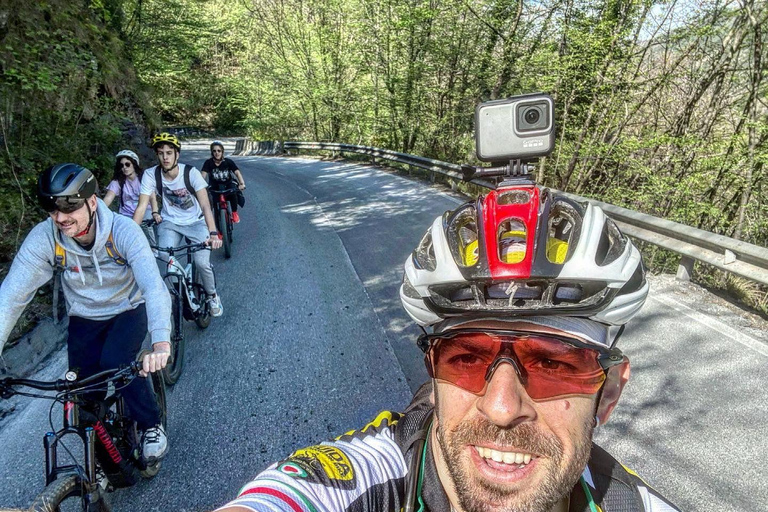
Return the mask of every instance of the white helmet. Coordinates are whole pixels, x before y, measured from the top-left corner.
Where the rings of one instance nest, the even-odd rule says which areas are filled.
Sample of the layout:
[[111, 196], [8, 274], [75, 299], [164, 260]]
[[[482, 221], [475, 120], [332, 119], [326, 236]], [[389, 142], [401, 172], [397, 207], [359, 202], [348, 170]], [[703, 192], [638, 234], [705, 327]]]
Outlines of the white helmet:
[[504, 186], [437, 218], [407, 261], [399, 296], [408, 314], [421, 326], [432, 326], [446, 319], [494, 318], [504, 320], [514, 320], [551, 315], [588, 318], [604, 325], [614, 334], [642, 307], [649, 290], [640, 253], [632, 243], [604, 213], [601, 208], [585, 203], [580, 203], [542, 187], [527, 183], [523, 185]]
[[130, 150], [122, 150], [115, 155], [116, 160], [118, 160], [122, 157], [126, 157], [132, 159], [137, 165], [139, 162], [139, 158], [136, 153]]

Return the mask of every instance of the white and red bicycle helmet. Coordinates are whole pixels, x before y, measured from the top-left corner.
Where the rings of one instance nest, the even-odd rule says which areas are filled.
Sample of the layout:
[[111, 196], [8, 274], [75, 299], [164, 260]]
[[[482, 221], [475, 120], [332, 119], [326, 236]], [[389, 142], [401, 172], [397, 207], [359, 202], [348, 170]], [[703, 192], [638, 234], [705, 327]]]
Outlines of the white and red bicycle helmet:
[[463, 318], [520, 319], [556, 315], [586, 318], [602, 323], [616, 333], [642, 307], [649, 290], [640, 252], [599, 207], [579, 202], [530, 183], [504, 186], [437, 218], [406, 262], [400, 297], [405, 310], [421, 327], [432, 326], [444, 320]]

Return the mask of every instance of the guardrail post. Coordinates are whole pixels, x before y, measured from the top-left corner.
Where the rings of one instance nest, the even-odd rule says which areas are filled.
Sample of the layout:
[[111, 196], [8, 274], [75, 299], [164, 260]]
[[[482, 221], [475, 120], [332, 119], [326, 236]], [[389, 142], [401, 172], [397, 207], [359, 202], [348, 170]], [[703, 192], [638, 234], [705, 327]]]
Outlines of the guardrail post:
[[676, 276], [677, 279], [683, 281], [690, 281], [693, 271], [695, 260], [687, 256], [683, 256], [680, 260]]
[[429, 172], [429, 176], [430, 182], [434, 184], [435, 182], [435, 172], [430, 170]]

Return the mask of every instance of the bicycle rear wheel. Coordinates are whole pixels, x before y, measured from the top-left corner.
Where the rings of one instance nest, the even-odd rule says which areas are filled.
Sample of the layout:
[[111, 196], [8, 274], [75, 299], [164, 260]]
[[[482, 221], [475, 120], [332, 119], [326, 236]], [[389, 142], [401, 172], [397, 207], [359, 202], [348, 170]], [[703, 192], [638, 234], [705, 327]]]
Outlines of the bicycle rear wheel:
[[[172, 320], [173, 320], [171, 341], [171, 363], [162, 371], [167, 385], [174, 385], [182, 373], [184, 360], [185, 344], [183, 330], [184, 322], [182, 298], [180, 294], [172, 296]], [[176, 290], [179, 294], [183, 293], [180, 282]]]
[[99, 491], [94, 502], [85, 504], [83, 502], [84, 487], [80, 478], [75, 475], [68, 475], [57, 479], [47, 486], [43, 490], [35, 499], [29, 509], [30, 512], [73, 512], [85, 510], [89, 512], [111, 512], [111, 507], [103, 494]]

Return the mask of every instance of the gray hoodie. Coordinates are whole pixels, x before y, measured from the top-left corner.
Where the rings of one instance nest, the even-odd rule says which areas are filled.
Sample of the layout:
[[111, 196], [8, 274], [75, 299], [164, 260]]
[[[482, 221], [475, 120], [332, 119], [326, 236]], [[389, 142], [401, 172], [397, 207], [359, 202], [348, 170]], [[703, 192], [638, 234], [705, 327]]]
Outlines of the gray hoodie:
[[[10, 332], [26, 306], [32, 299], [37, 289], [52, 278], [55, 268], [55, 239], [66, 250], [66, 268], [62, 273], [61, 281], [69, 316], [81, 317], [93, 320], [107, 320], [121, 313], [134, 309], [143, 303], [147, 303], [148, 328], [152, 343], [170, 340], [171, 301], [169, 293], [162, 279], [147, 240], [141, 229], [131, 218], [115, 214], [99, 198], [97, 202], [96, 237], [92, 249], [87, 251], [70, 237], [63, 236], [50, 218], [34, 227], [27, 236], [13, 261], [10, 271], [0, 287], [0, 353]], [[127, 265], [121, 265], [109, 256], [105, 247], [111, 231], [118, 254], [127, 260]]]

